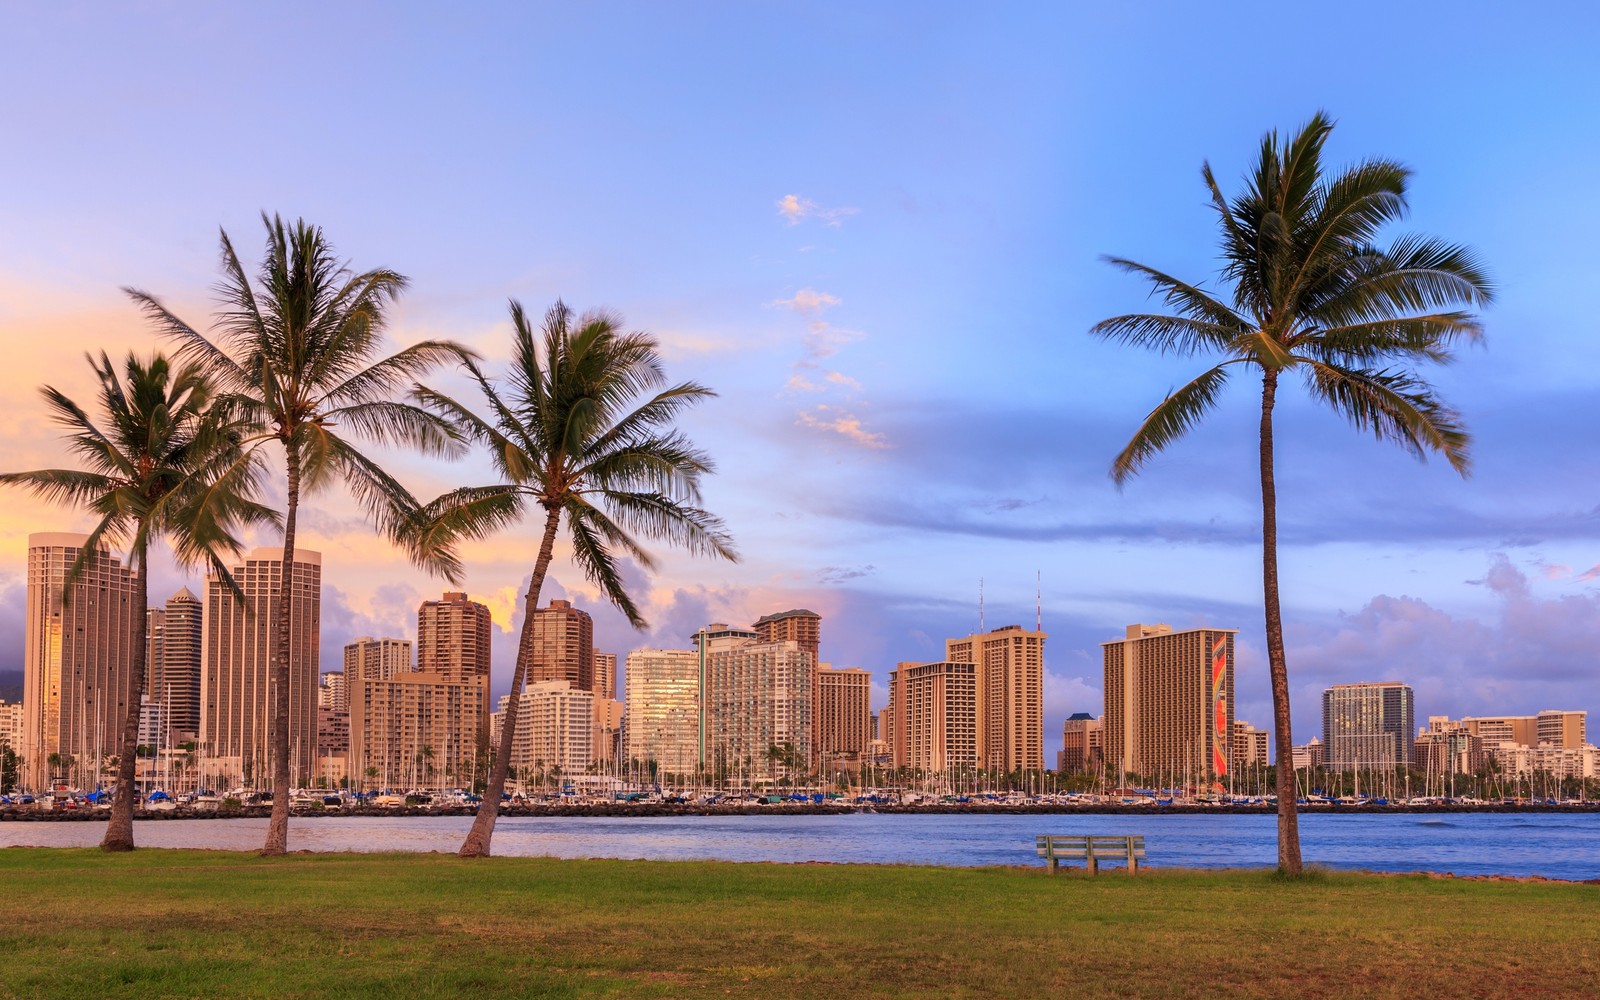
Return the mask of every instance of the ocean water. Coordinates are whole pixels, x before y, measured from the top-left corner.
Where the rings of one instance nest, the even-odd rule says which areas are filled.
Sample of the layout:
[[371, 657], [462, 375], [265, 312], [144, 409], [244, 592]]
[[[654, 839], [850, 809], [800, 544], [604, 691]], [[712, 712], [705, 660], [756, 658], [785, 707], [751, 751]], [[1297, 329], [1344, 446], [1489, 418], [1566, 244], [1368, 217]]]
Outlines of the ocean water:
[[[962, 866], [1043, 864], [1033, 853], [1036, 834], [1144, 835], [1149, 867], [1271, 867], [1276, 860], [1274, 815], [923, 815], [854, 813], [816, 816], [636, 817], [501, 817], [492, 845], [496, 855], [631, 859], [865, 863]], [[1389, 872], [1425, 871], [1580, 879], [1600, 879], [1600, 814], [1310, 814], [1301, 814], [1302, 852], [1308, 864]], [[471, 824], [470, 817], [351, 817], [294, 818], [290, 832], [290, 850], [454, 852]], [[266, 819], [199, 819], [138, 822], [135, 837], [142, 846], [252, 850], [264, 839]], [[0, 846], [95, 846], [105, 830], [100, 822], [2, 822]]]

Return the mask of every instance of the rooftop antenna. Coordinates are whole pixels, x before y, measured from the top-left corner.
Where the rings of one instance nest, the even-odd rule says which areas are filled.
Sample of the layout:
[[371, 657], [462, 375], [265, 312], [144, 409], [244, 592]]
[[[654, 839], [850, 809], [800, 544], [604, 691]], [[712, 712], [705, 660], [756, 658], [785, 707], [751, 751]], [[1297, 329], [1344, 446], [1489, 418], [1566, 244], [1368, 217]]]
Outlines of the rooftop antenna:
[[980, 576], [980, 605], [979, 609], [980, 615], [980, 626], [979, 633], [983, 635], [984, 629], [984, 580]]
[[1042, 572], [1036, 569], [1036, 631], [1042, 632]]

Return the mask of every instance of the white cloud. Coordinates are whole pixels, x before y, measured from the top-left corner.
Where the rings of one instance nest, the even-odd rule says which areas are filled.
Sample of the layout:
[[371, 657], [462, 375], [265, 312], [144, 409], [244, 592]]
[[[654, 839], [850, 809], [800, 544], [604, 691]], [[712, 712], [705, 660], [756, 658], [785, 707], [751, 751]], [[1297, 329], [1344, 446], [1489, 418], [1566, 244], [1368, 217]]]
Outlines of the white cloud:
[[840, 304], [842, 300], [834, 295], [809, 288], [802, 288], [789, 299], [777, 299], [767, 304], [771, 307], [783, 308], [806, 314], [814, 314]]

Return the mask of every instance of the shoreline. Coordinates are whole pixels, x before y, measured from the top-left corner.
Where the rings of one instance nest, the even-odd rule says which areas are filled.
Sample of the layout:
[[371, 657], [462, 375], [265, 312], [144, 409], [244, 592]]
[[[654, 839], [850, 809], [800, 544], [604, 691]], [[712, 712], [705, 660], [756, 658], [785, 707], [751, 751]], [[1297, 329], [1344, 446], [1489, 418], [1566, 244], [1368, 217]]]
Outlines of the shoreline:
[[[1053, 804], [1023, 805], [981, 804], [880, 805], [871, 808], [802, 803], [781, 803], [760, 805], [706, 806], [671, 804], [503, 805], [498, 816], [524, 818], [589, 817], [593, 818], [767, 816], [835, 816], [857, 814], [898, 815], [1190, 815], [1277, 815], [1276, 807], [1240, 805], [1201, 806], [1197, 805], [1144, 806], [1102, 804], [1079, 806]], [[1444, 805], [1359, 805], [1299, 806], [1299, 815], [1329, 815], [1586, 814], [1600, 813], [1600, 802], [1571, 805], [1524, 804]], [[477, 810], [469, 806], [439, 808], [362, 806], [320, 811], [293, 812], [294, 821], [345, 817], [376, 818], [473, 817]], [[94, 809], [48, 810], [15, 807], [0, 810], [0, 822], [104, 822], [108, 812]], [[137, 811], [135, 821], [167, 821], [269, 817], [269, 806], [255, 806], [222, 812], [206, 810]]]

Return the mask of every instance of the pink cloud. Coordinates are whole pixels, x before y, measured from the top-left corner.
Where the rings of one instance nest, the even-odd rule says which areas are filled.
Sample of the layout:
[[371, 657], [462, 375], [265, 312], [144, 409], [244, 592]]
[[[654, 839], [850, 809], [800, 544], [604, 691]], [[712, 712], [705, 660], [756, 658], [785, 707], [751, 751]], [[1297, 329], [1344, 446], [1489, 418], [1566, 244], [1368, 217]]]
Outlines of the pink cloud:
[[889, 444], [883, 433], [867, 431], [861, 420], [853, 414], [847, 413], [834, 406], [820, 404], [811, 411], [802, 411], [796, 420], [797, 425], [838, 434], [866, 448], [877, 450], [887, 449]]
[[779, 215], [785, 218], [789, 225], [797, 225], [809, 218], [818, 219], [831, 228], [839, 228], [845, 218], [858, 214], [859, 209], [851, 207], [823, 208], [813, 201], [795, 194], [785, 194], [775, 203]]
[[1453, 614], [1410, 596], [1377, 595], [1357, 612], [1341, 615], [1332, 625], [1303, 625], [1290, 629], [1289, 658], [1301, 725], [1316, 717], [1321, 688], [1336, 683], [1398, 679], [1416, 689], [1418, 720], [1432, 714], [1479, 714], [1510, 711], [1533, 712], [1549, 708], [1589, 709], [1589, 705], [1569, 705], [1573, 681], [1593, 678], [1596, 650], [1600, 648], [1600, 595], [1572, 594], [1546, 599], [1533, 594], [1526, 575], [1498, 553], [1480, 582], [1493, 595], [1493, 611], [1479, 618]]
[[807, 287], [799, 290], [791, 298], [774, 300], [767, 304], [772, 307], [781, 308], [805, 314], [815, 314], [837, 305], [841, 304], [842, 300], [834, 295]]

